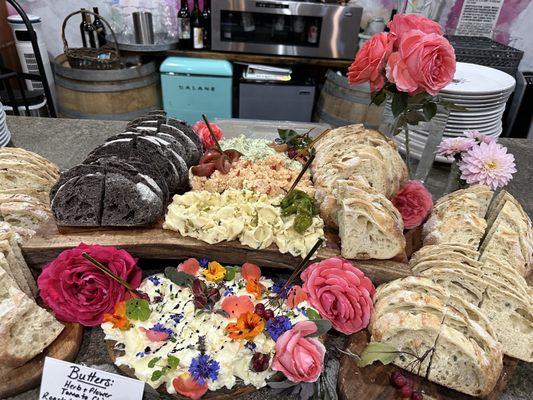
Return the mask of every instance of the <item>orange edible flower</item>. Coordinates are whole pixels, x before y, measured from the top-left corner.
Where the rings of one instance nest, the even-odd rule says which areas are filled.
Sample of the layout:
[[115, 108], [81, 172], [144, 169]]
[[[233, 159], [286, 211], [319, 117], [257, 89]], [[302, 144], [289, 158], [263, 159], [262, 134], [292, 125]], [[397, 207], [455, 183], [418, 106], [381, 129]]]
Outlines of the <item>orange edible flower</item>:
[[180, 394], [190, 399], [195, 400], [199, 400], [207, 391], [209, 387], [206, 381], [202, 386], [194, 380], [190, 373], [185, 372], [174, 379], [172, 382], [174, 389]]
[[252, 279], [247, 281], [246, 285], [246, 289], [248, 293], [254, 294], [256, 300], [260, 300], [262, 297], [263, 292], [265, 288], [258, 280], [254, 280]]
[[254, 312], [254, 306], [249, 296], [238, 296], [232, 295], [227, 297], [222, 301], [221, 308], [228, 313], [230, 318], [237, 318], [241, 315], [247, 312]]
[[261, 333], [264, 329], [265, 325], [265, 320], [258, 315], [252, 312], [248, 312], [241, 315], [238, 319], [236, 323], [231, 323], [227, 325], [226, 330], [229, 334], [230, 338], [235, 340], [242, 339], [247, 340], [251, 340]]
[[203, 274], [207, 280], [215, 282], [218, 282], [224, 278], [226, 274], [226, 269], [219, 263], [215, 261], [208, 263], [208, 268], [203, 271]]
[[241, 274], [243, 278], [247, 281], [251, 280], [255, 280], [258, 281], [261, 275], [261, 271], [259, 267], [257, 265], [250, 263], [244, 263], [241, 269]]
[[126, 301], [122, 301], [115, 304], [115, 309], [113, 314], [106, 313], [103, 317], [103, 322], [111, 322], [114, 328], [122, 330], [128, 330], [130, 327], [130, 322], [126, 315]]
[[294, 285], [289, 291], [287, 299], [287, 303], [291, 309], [296, 307], [299, 304], [307, 300], [308, 296], [306, 292], [298, 285]]

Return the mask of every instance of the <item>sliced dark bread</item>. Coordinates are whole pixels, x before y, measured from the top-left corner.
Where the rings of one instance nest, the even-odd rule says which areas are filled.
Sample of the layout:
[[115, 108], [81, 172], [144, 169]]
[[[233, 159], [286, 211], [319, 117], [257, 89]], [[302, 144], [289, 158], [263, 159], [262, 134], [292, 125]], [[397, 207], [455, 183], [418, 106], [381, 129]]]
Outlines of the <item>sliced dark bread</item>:
[[202, 155], [204, 150], [202, 143], [200, 139], [191, 126], [184, 121], [173, 118], [167, 118], [166, 124], [174, 127], [178, 129], [182, 132], [193, 141], [197, 148]]
[[109, 156], [115, 156], [126, 160], [134, 158], [148, 164], [152, 164], [162, 175], [165, 179], [172, 194], [180, 190], [182, 178], [175, 165], [179, 163], [171, 161], [169, 155], [169, 150], [154, 141], [145, 140], [146, 138], [142, 137], [137, 138], [119, 139], [108, 142], [94, 149], [89, 155], [84, 162], [91, 163], [102, 157]]
[[105, 192], [101, 224], [103, 226], [131, 226], [150, 225], [156, 223], [164, 214], [164, 204], [158, 196], [146, 185], [140, 182], [136, 183], [127, 177], [118, 173], [110, 172], [106, 174], [105, 183]]
[[79, 176], [75, 176], [67, 181], [58, 188], [51, 202], [51, 206], [57, 225], [70, 226], [100, 226], [102, 213], [102, 202], [104, 194], [104, 189], [105, 175], [101, 173], [95, 173]]
[[159, 132], [170, 135], [174, 138], [181, 144], [184, 149], [184, 153], [182, 155], [186, 162], [189, 167], [193, 166], [198, 164], [200, 159], [203, 152], [199, 151], [195, 143], [183, 132], [174, 126], [163, 124], [159, 128]]
[[155, 180], [150, 177], [149, 175], [143, 174], [134, 166], [128, 161], [110, 157], [105, 159], [98, 159], [100, 161], [98, 165], [103, 167], [107, 173], [113, 172], [114, 173], [118, 173], [126, 177], [136, 184], [141, 183], [149, 188], [160, 198], [163, 203], [165, 203], [169, 192], [164, 193]]
[[133, 158], [129, 158], [127, 161], [115, 156], [109, 156], [107, 157], [102, 157], [94, 161], [92, 164], [105, 166], [109, 164], [114, 165], [118, 161], [127, 162], [127, 164], [132, 166], [137, 169], [142, 176], [146, 176], [152, 178], [157, 184], [160, 188], [164, 195], [164, 200], [165, 204], [170, 198], [169, 188], [165, 179], [156, 167], [139, 159]]
[[62, 172], [55, 185], [51, 188], [50, 193], [50, 201], [52, 202], [56, 194], [61, 187], [68, 181], [75, 177], [83, 176], [89, 174], [105, 174], [105, 169], [100, 166], [96, 165], [91, 165], [81, 164], [76, 166], [75, 166], [66, 171]]

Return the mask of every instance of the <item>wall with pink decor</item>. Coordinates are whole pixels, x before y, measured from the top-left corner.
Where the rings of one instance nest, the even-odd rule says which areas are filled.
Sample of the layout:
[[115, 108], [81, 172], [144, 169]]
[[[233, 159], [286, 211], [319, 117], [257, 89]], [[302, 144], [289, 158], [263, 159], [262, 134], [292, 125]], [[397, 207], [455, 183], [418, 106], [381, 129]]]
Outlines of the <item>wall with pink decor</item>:
[[[65, 15], [82, 7], [89, 8], [93, 6], [99, 6], [104, 16], [106, 8], [113, 4], [126, 3], [133, 7], [147, 1], [152, 4], [158, 2], [153, 0], [23, 0], [18, 0], [28, 12], [41, 16], [43, 20], [43, 29], [48, 49], [53, 56], [62, 52], [62, 46], [59, 29]], [[533, 40], [531, 40], [530, 26], [533, 19], [533, 0], [505, 0], [495, 28], [494, 39], [502, 43], [507, 44], [525, 51], [525, 55], [519, 69], [533, 71]], [[453, 33], [457, 24], [464, 0], [444, 0], [445, 3], [440, 21], [447, 33]], [[376, 14], [386, 16], [390, 15], [391, 8], [396, 4], [397, 0], [351, 0], [355, 3], [359, 3], [368, 8], [372, 8], [372, 12], [367, 9], [366, 15]], [[71, 26], [66, 33], [74, 39], [73, 45], [79, 44], [77, 39], [77, 27]], [[174, 7], [178, 4], [178, 0], [158, 0], [162, 2], [172, 2]], [[193, 0], [188, 0], [192, 8]], [[202, 5], [203, 0], [199, 0]]]

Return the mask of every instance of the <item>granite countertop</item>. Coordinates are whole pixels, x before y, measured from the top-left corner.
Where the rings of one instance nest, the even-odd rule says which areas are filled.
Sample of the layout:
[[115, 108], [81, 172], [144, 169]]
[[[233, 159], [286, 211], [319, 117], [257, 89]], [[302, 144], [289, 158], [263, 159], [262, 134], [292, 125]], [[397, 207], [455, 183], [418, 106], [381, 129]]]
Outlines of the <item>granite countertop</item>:
[[[13, 144], [38, 153], [57, 163], [63, 170], [81, 162], [92, 149], [103, 142], [108, 137], [123, 130], [126, 122], [18, 117], [9, 116], [6, 121], [13, 136]], [[531, 154], [533, 154], [533, 141], [522, 139], [501, 139], [500, 142], [508, 147], [510, 152], [515, 155], [518, 171], [514, 179], [506, 189], [519, 199], [530, 216], [533, 215], [533, 192], [531, 188], [531, 178], [533, 174], [533, 166], [531, 162]], [[100, 328], [85, 329], [83, 344], [75, 362], [103, 369], [112, 372], [116, 372], [103, 345], [103, 333]], [[533, 391], [533, 365], [521, 362], [500, 400], [529, 400]], [[436, 199], [443, 194], [449, 166], [436, 163], [426, 183]], [[242, 398], [248, 400], [265, 400], [274, 398], [268, 389], [263, 389]], [[11, 400], [33, 400], [38, 398], [38, 388], [11, 398]], [[166, 397], [161, 396], [146, 385], [144, 400], [153, 400]], [[297, 397], [274, 397], [280, 400], [297, 399]]]

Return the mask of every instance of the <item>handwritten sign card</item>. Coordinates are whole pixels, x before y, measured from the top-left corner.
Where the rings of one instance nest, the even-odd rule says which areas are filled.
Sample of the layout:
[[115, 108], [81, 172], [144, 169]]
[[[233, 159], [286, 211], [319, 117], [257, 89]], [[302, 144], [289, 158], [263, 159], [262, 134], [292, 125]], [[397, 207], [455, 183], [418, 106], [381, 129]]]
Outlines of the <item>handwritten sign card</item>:
[[46, 356], [41, 384], [39, 400], [142, 400], [144, 388], [144, 382], [91, 368], [55, 359]]

